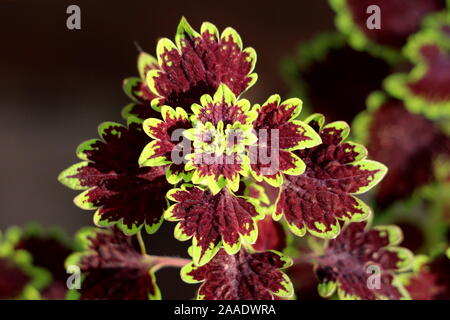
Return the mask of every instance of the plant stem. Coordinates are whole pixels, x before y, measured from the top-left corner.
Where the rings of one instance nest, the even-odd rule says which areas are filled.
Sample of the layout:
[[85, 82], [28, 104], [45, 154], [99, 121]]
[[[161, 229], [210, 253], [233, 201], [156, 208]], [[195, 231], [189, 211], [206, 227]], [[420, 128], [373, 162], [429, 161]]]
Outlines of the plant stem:
[[145, 244], [142, 237], [141, 231], [140, 231], [136, 234], [137, 238], [140, 248], [142, 255], [146, 255], [146, 249]]
[[163, 267], [175, 267], [180, 268], [191, 262], [191, 260], [182, 258], [165, 256], [147, 256], [151, 261], [152, 262], [154, 271], [155, 271]]

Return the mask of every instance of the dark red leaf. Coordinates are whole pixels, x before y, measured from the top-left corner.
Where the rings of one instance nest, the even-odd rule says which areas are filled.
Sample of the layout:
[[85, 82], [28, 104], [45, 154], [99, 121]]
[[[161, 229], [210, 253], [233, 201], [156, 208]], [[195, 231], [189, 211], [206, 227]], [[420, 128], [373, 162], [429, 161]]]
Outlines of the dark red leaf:
[[412, 299], [417, 300], [450, 300], [450, 261], [448, 257], [442, 255], [422, 265], [416, 274], [413, 275], [408, 281], [406, 288], [411, 296]]
[[211, 260], [218, 251], [222, 245], [228, 253], [233, 254], [240, 250], [242, 240], [248, 243], [255, 243], [257, 235], [257, 226], [255, 220], [261, 218], [261, 214], [257, 213], [252, 203], [245, 198], [236, 196], [227, 190], [226, 188], [215, 195], [198, 187], [186, 185], [179, 189], [174, 189], [169, 192], [167, 196], [169, 199], [177, 203], [171, 206], [165, 213], [165, 218], [170, 221], [180, 221], [175, 229], [175, 237], [182, 241], [193, 238], [192, 256], [195, 263], [202, 265]]
[[422, 114], [431, 119], [437, 119], [448, 118], [450, 114], [450, 78], [449, 74], [450, 66], [449, 34], [445, 31], [450, 25], [450, 21], [448, 17], [448, 12], [444, 11], [439, 13], [428, 16], [423, 23], [423, 29], [419, 32], [410, 37], [406, 45], [403, 50], [404, 55], [408, 58], [413, 68], [407, 73], [398, 73], [391, 75], [384, 80], [384, 87], [390, 95], [403, 101], [410, 112]]
[[159, 97], [153, 102], [154, 106], [168, 105], [174, 107], [181, 107], [187, 110], [194, 103], [199, 103], [201, 95], [214, 93], [221, 83], [225, 84], [232, 90], [235, 95], [239, 95], [253, 84], [256, 80], [256, 74], [252, 74], [256, 60], [256, 54], [252, 48], [242, 49], [242, 42], [238, 34], [231, 28], [226, 28], [220, 37], [217, 28], [209, 23], [203, 23], [200, 33], [195, 32], [183, 17], [178, 27], [176, 35], [176, 46], [171, 40], [164, 38], [159, 41], [157, 47], [157, 53], [160, 70], [153, 70], [148, 73], [147, 82], [150, 90]]
[[32, 256], [33, 265], [43, 268], [49, 271], [52, 277], [52, 281], [47, 287], [42, 290], [43, 297], [47, 299], [64, 299], [67, 290], [66, 283], [68, 275], [65, 270], [64, 263], [66, 259], [73, 251], [69, 244], [56, 236], [51, 234], [50, 232], [33, 232], [25, 230], [20, 237], [15, 245], [15, 250], [19, 249], [27, 251]]
[[273, 300], [274, 296], [287, 297], [292, 296], [293, 292], [292, 285], [289, 279], [280, 269], [288, 267], [291, 263], [290, 259], [277, 252], [273, 251], [250, 253], [242, 249], [235, 255], [229, 255], [222, 249], [217, 254], [214, 259], [204, 266], [196, 266], [192, 263], [185, 266], [181, 272], [183, 280], [189, 283], [203, 282], [198, 293], [198, 298], [208, 300]]
[[16, 249], [23, 249], [30, 253], [33, 259], [33, 264], [46, 269], [50, 271], [55, 280], [64, 281], [67, 279], [67, 274], [64, 266], [64, 262], [68, 255], [72, 253], [72, 249], [56, 239], [51, 237], [35, 236], [26, 236], [21, 239], [16, 246]]
[[5, 257], [0, 257], [0, 299], [11, 299], [18, 298], [29, 283], [31, 279], [22, 269], [22, 268], [13, 261]]
[[151, 107], [152, 100], [157, 97], [154, 93], [152, 93], [146, 83], [147, 73], [152, 70], [158, 70], [159, 66], [156, 58], [144, 52], [141, 52], [138, 59], [138, 67], [140, 78], [135, 77], [124, 79], [123, 88], [125, 92], [134, 102], [126, 106], [122, 112], [123, 117], [127, 119], [131, 116], [144, 120], [151, 117], [157, 117], [158, 113]]
[[148, 141], [148, 137], [143, 131], [140, 124], [132, 122], [126, 127], [116, 123], [109, 122], [101, 125], [99, 131], [102, 140], [95, 139], [89, 140], [81, 144], [77, 151], [78, 156], [86, 162], [76, 164], [64, 171], [59, 178], [62, 183], [76, 190], [86, 190], [75, 199], [75, 203], [83, 209], [98, 209], [94, 216], [94, 220], [98, 225], [105, 226], [116, 225], [129, 234], [134, 234], [143, 227], [150, 233], [155, 233], [162, 221], [162, 214], [166, 204], [165, 193], [172, 187], [167, 181], [165, 175], [167, 166], [149, 167], [140, 168], [138, 161], [139, 155]]
[[306, 163], [306, 170], [304, 174], [297, 176], [285, 175], [285, 180], [281, 188], [274, 217], [277, 220], [284, 216], [294, 234], [302, 236], [308, 231], [317, 236], [325, 238], [334, 238], [339, 234], [340, 230], [339, 220], [361, 221], [367, 218], [370, 212], [369, 206], [353, 195], [364, 193], [379, 182], [388, 169], [380, 163], [365, 159], [367, 152], [363, 146], [352, 142], [345, 141], [350, 129], [345, 122], [333, 122], [323, 127], [324, 119], [322, 115], [313, 115], [306, 120], [321, 136], [322, 144], [313, 148], [296, 151], [296, 154]]
[[[362, 33], [369, 39], [375, 43], [399, 49], [404, 45], [409, 35], [419, 31], [422, 20], [427, 14], [441, 10], [445, 8], [445, 0], [383, 0], [340, 0], [335, 2], [337, 6], [341, 6], [340, 10], [348, 10], [350, 15], [349, 17], [356, 26], [356, 28], [347, 30], [349, 32], [357, 32]], [[366, 22], [371, 15], [367, 13], [367, 8], [372, 5], [376, 5], [380, 8], [381, 24], [380, 29], [369, 29]], [[344, 15], [344, 11], [338, 12]], [[342, 7], [342, 5], [348, 8]]]
[[320, 283], [319, 292], [324, 296], [331, 296], [337, 288], [338, 296], [342, 299], [363, 299], [367, 300], [380, 299], [399, 299], [408, 297], [397, 276], [402, 270], [409, 267], [412, 261], [412, 255], [410, 251], [396, 246], [402, 239], [401, 230], [394, 226], [381, 226], [368, 229], [366, 222], [349, 223], [335, 240], [330, 240], [324, 254], [318, 257], [316, 273]]
[[224, 128], [237, 122], [241, 124], [250, 124], [256, 117], [256, 112], [250, 111], [251, 105], [249, 101], [245, 99], [238, 100], [233, 92], [225, 84], [220, 84], [213, 97], [209, 95], [203, 95], [200, 100], [200, 104], [195, 104], [191, 107], [194, 114], [193, 121], [199, 121], [204, 124], [210, 122], [213, 126], [217, 127], [220, 121], [223, 123]]
[[413, 95], [418, 96], [430, 102], [446, 102], [450, 101], [450, 55], [446, 53], [443, 49], [436, 45], [423, 45], [419, 51], [424, 60], [427, 67], [426, 72], [423, 76], [416, 80], [408, 83], [407, 84]]
[[83, 278], [79, 291], [71, 290], [72, 297], [77, 295], [80, 299], [95, 300], [136, 300], [159, 299], [160, 293], [155, 281], [154, 275], [151, 269], [152, 265], [151, 261], [145, 256], [140, 253], [134, 237], [128, 237], [122, 233], [119, 229], [115, 228], [109, 230], [89, 229], [80, 232], [78, 236], [83, 244], [85, 251], [72, 255], [65, 264], [72, 265], [79, 265]]
[[15, 250], [9, 238], [9, 229], [4, 239], [2, 237], [0, 245], [1, 246], [0, 255], [0, 300], [6, 299], [37, 300], [41, 298], [41, 290], [47, 286], [51, 279], [49, 272], [32, 264], [32, 258], [30, 254], [23, 250]]
[[301, 149], [314, 147], [320, 143], [320, 138], [316, 132], [309, 126], [303, 122], [296, 119], [300, 112], [302, 107], [301, 100], [294, 98], [281, 102], [280, 95], [272, 95], [262, 106], [256, 105], [253, 109], [259, 114], [254, 122], [253, 120], [253, 127], [257, 135], [258, 139], [255, 145], [249, 148], [252, 173], [254, 177], [258, 182], [263, 180], [276, 187], [280, 186], [283, 180], [283, 174], [298, 175], [304, 172], [305, 168], [303, 161], [296, 156], [293, 151]]
[[[398, 200], [409, 197], [413, 191], [433, 180], [434, 161], [439, 154], [450, 154], [450, 139], [443, 133], [429, 120], [419, 115], [412, 114], [407, 111], [400, 100], [390, 99], [383, 103], [372, 113], [368, 127], [367, 146], [372, 158], [387, 165], [390, 171], [380, 184], [377, 194], [377, 203], [384, 207]], [[361, 129], [367, 131], [367, 127]]]

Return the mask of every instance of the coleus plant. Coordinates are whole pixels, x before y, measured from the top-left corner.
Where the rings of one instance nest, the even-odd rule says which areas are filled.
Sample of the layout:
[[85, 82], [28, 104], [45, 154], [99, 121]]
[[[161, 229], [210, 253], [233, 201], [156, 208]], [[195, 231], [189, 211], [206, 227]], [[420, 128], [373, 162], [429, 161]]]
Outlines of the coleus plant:
[[[347, 140], [350, 126], [342, 120], [326, 124], [324, 115], [314, 114], [301, 121], [302, 100], [295, 98], [284, 100], [277, 94], [270, 96], [263, 104], [253, 104], [240, 96], [257, 80], [254, 70], [257, 55], [252, 48], [243, 48], [240, 36], [231, 28], [227, 28], [220, 34], [215, 26], [205, 22], [197, 33], [183, 17], [178, 27], [174, 42], [166, 38], [159, 40], [155, 57], [142, 52], [138, 60], [139, 78], [125, 79], [124, 90], [133, 101], [122, 113], [128, 124], [106, 122], [99, 126], [99, 139], [92, 139], [82, 143], [77, 149], [77, 155], [82, 161], [61, 172], [59, 180], [68, 187], [83, 191], [74, 200], [81, 209], [95, 210], [94, 222], [99, 229], [92, 228], [79, 232], [80, 251], [67, 258], [66, 265], [80, 265], [83, 282], [79, 291], [70, 290], [69, 297], [87, 299], [157, 299], [161, 297], [154, 274], [159, 268], [166, 266], [183, 266], [180, 277], [188, 283], [203, 282], [198, 292], [198, 299], [258, 299], [289, 298], [294, 295], [290, 279], [282, 270], [292, 265], [291, 257], [280, 252], [287, 247], [287, 229], [300, 238], [308, 234], [321, 239], [350, 239], [355, 236], [362, 245], [367, 245], [367, 254], [351, 269], [341, 269], [337, 278], [321, 273], [324, 282], [318, 289], [339, 287], [353, 297], [366, 298], [399, 298], [403, 295], [397, 289], [396, 273], [404, 259], [403, 252], [383, 248], [397, 244], [399, 238], [392, 240], [386, 232], [374, 231], [368, 235], [359, 227], [371, 214], [370, 208], [355, 195], [364, 193], [377, 184], [388, 171], [380, 162], [366, 159], [367, 151], [364, 146]], [[147, 255], [141, 232], [156, 233], [163, 220], [177, 222], [173, 235], [180, 241], [192, 241], [189, 251], [192, 260]], [[372, 260], [386, 268], [382, 278], [387, 291], [377, 295], [368, 289], [361, 293], [351, 291], [341, 279], [363, 275], [365, 264]], [[331, 253], [320, 260], [324, 271], [331, 258]], [[340, 237], [342, 224], [347, 225]]]
[[[84, 278], [80, 291], [70, 290], [69, 296], [85, 299], [156, 299], [161, 297], [153, 272], [164, 266], [182, 266], [181, 278], [188, 283], [203, 282], [197, 295], [202, 299], [265, 299], [293, 297], [293, 288], [289, 277], [281, 271], [293, 263], [288, 256], [278, 251], [286, 247], [286, 229], [276, 221], [283, 217], [289, 230], [301, 238], [307, 233], [320, 239], [360, 238], [361, 246], [367, 244], [369, 250], [358, 265], [340, 271], [343, 277], [365, 275], [364, 266], [383, 251], [383, 260], [373, 260], [387, 268], [381, 279], [390, 289], [382, 294], [353, 292], [339, 278], [321, 275], [325, 282], [318, 289], [339, 287], [352, 297], [367, 298], [400, 298], [395, 273], [404, 257], [398, 252], [382, 248], [397, 243], [384, 233], [379, 239], [358, 234], [363, 232], [357, 223], [370, 218], [370, 208], [355, 195], [364, 193], [377, 184], [387, 172], [387, 168], [379, 162], [366, 159], [367, 151], [362, 145], [346, 140], [350, 130], [347, 123], [339, 121], [326, 124], [324, 115], [315, 114], [302, 121], [300, 116], [302, 101], [297, 98], [282, 100], [279, 95], [273, 95], [261, 104], [252, 104], [240, 95], [256, 82], [255, 66], [256, 54], [252, 48], [243, 49], [241, 38], [233, 29], [227, 28], [220, 34], [214, 25], [204, 22], [198, 34], [183, 17], [178, 27], [174, 42], [165, 38], [158, 41], [155, 58], [146, 53], [141, 53], [138, 60], [139, 78], [129, 78], [124, 83], [124, 90], [134, 101], [121, 112], [127, 121], [126, 125], [109, 122], [99, 125], [99, 139], [92, 139], [82, 143], [76, 150], [81, 161], [61, 173], [59, 180], [69, 188], [84, 191], [74, 199], [81, 209], [95, 210], [94, 221], [99, 228], [80, 231], [81, 252], [72, 254], [65, 263], [80, 266]], [[173, 235], [180, 241], [193, 241], [189, 251], [191, 262], [181, 259], [148, 255], [143, 244], [142, 231], [151, 234], [157, 231], [163, 219], [177, 222]], [[271, 203], [266, 193], [266, 188], [274, 188], [275, 196]], [[242, 182], [246, 186], [247, 192], [240, 192]], [[321, 260], [325, 269], [328, 257]], [[339, 237], [343, 223], [347, 226]]]
[[[156, 272], [164, 267], [180, 267], [180, 278], [187, 283], [199, 285], [196, 299], [318, 299], [449, 299], [450, 251], [446, 237], [450, 225], [448, 195], [450, 166], [444, 165], [450, 154], [449, 124], [449, 81], [450, 15], [445, 0], [329, 0], [337, 13], [336, 24], [341, 33], [322, 34], [311, 42], [301, 44], [298, 56], [285, 65], [294, 99], [274, 94], [258, 103], [251, 102], [242, 95], [257, 82], [255, 49], [244, 46], [238, 33], [230, 27], [220, 32], [213, 24], [206, 22], [196, 32], [183, 17], [178, 26], [174, 40], [163, 38], [158, 41], [155, 56], [141, 51], [137, 61], [138, 75], [124, 80], [123, 89], [131, 101], [121, 112], [125, 123], [107, 122], [100, 124], [97, 137], [81, 143], [75, 152], [80, 161], [62, 172], [58, 181], [80, 193], [73, 202], [82, 209], [93, 211], [94, 227], [82, 228], [71, 243], [56, 230], [46, 230], [33, 226], [22, 229], [13, 227], [0, 235], [0, 299], [160, 299], [165, 290], [158, 287]], [[172, 222], [174, 238], [191, 243], [185, 258], [153, 255], [147, 252], [143, 236], [157, 233], [164, 220]], [[378, 5], [382, 14], [382, 29], [366, 28], [368, 5]], [[410, 222], [425, 235], [427, 252], [419, 245], [410, 243], [412, 233], [405, 221]], [[66, 270], [80, 270], [82, 285], [68, 288]], [[391, 224], [398, 218], [408, 235], [404, 243], [401, 228]], [[360, 110], [350, 130], [348, 123]], [[421, 254], [413, 257], [410, 247]], [[391, 214], [398, 206], [402, 214]]]

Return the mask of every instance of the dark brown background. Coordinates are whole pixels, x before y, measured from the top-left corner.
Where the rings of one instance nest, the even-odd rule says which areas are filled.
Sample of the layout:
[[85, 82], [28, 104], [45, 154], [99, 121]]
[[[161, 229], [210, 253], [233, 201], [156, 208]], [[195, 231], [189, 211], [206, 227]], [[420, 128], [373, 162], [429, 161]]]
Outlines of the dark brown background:
[[[241, 34], [245, 46], [253, 46], [259, 55], [256, 70], [260, 79], [247, 95], [255, 103], [264, 101], [270, 94], [279, 93], [286, 96], [288, 89], [282, 79], [279, 66], [282, 58], [295, 52], [297, 44], [324, 30], [333, 30], [333, 14], [325, 0], [267, 1], [173, 1], [145, 1], [129, 0], [125, 1], [87, 0], [83, 1], [43, 0], [36, 1], [0, 0], [0, 176], [0, 231], [14, 224], [22, 225], [30, 221], [36, 221], [46, 226], [60, 225], [71, 234], [80, 227], [92, 224], [92, 214], [76, 208], [71, 200], [77, 194], [60, 185], [56, 179], [59, 172], [77, 161], [74, 151], [79, 142], [97, 136], [96, 129], [100, 122], [109, 120], [120, 121], [120, 109], [129, 102], [121, 89], [121, 82], [125, 77], [137, 75], [136, 65], [137, 51], [133, 43], [137, 41], [144, 50], [153, 55], [158, 37], [173, 37], [179, 20], [183, 14], [197, 31], [202, 21], [214, 22], [221, 31], [227, 26], [233, 26]], [[172, 238], [173, 223], [165, 223], [157, 235], [148, 237], [148, 249], [152, 254], [185, 255], [187, 243], [178, 242]], [[191, 298], [193, 287], [182, 283], [178, 276], [178, 270], [163, 270], [158, 273], [158, 281], [164, 298]], [[81, 7], [82, 30], [69, 31], [66, 27], [66, 7], [75, 3]]]

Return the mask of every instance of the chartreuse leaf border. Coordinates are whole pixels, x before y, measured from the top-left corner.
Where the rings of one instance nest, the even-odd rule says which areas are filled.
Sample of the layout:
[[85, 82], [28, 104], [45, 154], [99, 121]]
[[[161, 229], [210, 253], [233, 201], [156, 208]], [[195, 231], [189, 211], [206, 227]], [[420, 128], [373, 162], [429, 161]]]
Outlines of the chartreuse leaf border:
[[17, 246], [22, 239], [30, 237], [44, 238], [48, 238], [56, 241], [67, 247], [69, 249], [73, 249], [73, 244], [71, 240], [65, 231], [60, 227], [56, 226], [52, 226], [45, 228], [41, 225], [35, 222], [27, 223], [24, 227], [13, 226], [9, 228], [5, 231], [3, 240], [0, 237], [0, 241], [3, 241], [13, 248]]
[[[149, 70], [146, 71], [145, 68], [151, 66], [150, 70], [157, 68], [159, 68], [158, 61], [155, 57], [145, 52], [141, 51], [138, 57], [137, 62], [137, 68], [139, 73], [139, 77], [131, 77], [124, 79], [122, 84], [122, 88], [125, 93], [132, 101], [132, 102], [123, 107], [121, 113], [122, 118], [126, 120], [130, 117], [135, 117], [137, 116], [130, 111], [136, 106], [145, 103], [144, 101], [140, 100], [142, 94], [134, 89], [140, 84], [146, 85], [146, 75]], [[156, 109], [151, 106], [151, 100], [148, 103], [148, 108], [153, 108], [156, 112], [159, 109]], [[141, 122], [146, 119], [137, 118], [138, 122]]]
[[[447, 227], [443, 224], [445, 205], [448, 205], [445, 200], [450, 191], [450, 185], [440, 183], [431, 183], [418, 188], [414, 192], [408, 199], [397, 201], [388, 208], [376, 215], [373, 219], [376, 224], [399, 224], [404, 223], [412, 225], [419, 229], [424, 237], [422, 246], [418, 250], [418, 252], [429, 253], [441, 248], [446, 241]], [[426, 209], [422, 208], [427, 202]]]
[[[414, 255], [409, 249], [397, 246], [403, 241], [403, 234], [401, 229], [395, 225], [379, 225], [371, 227], [373, 216], [370, 216], [365, 228], [367, 232], [369, 229], [376, 230], [382, 234], [387, 234], [389, 240], [389, 244], [383, 248], [391, 252], [395, 252], [400, 260], [397, 265], [396, 274], [392, 274], [393, 278], [392, 285], [398, 290], [401, 295], [401, 300], [409, 300], [411, 299], [407, 291], [404, 286], [404, 279], [403, 281], [404, 274], [410, 270], [414, 260]], [[355, 295], [351, 295], [342, 290], [338, 281], [331, 281], [318, 284], [318, 292], [321, 297], [326, 298], [331, 298], [336, 292], [338, 300], [361, 300], [361, 298]], [[377, 296], [377, 299], [385, 300], [387, 298], [382, 296]], [[350, 222], [346, 222], [347, 226]]]
[[27, 275], [30, 279], [19, 296], [13, 298], [13, 299], [24, 300], [40, 300], [41, 298], [40, 290], [45, 288], [51, 282], [52, 276], [48, 270], [33, 265], [33, 259], [30, 253], [22, 249], [16, 250], [14, 247], [18, 238], [21, 234], [21, 231], [19, 227], [11, 227], [4, 232], [5, 233], [0, 232], [0, 257], [11, 261]]
[[174, 109], [169, 106], [162, 106], [161, 111], [162, 119], [154, 118], [149, 118], [143, 121], [144, 132], [153, 140], [145, 146], [138, 160], [140, 166], [148, 166], [152, 167], [165, 165], [169, 165], [166, 171], [166, 179], [171, 184], [176, 184], [182, 181], [189, 182], [192, 178], [193, 172], [188, 172], [184, 171], [175, 173], [172, 167], [173, 162], [164, 155], [154, 158], [151, 157], [156, 154], [160, 143], [162, 142], [155, 134], [155, 130], [157, 130], [159, 126], [164, 125], [168, 120], [168, 119], [176, 121], [184, 121], [189, 122], [189, 116], [185, 110], [179, 107]]
[[[428, 255], [422, 254], [416, 255], [413, 259], [412, 266], [409, 271], [399, 275], [399, 279], [404, 287], [408, 287], [410, 285], [413, 278], [418, 276], [420, 279], [420, 274], [425, 270], [421, 269], [428, 264], [433, 262], [434, 259], [441, 254], [450, 259], [450, 247], [446, 249], [446, 253], [445, 250], [442, 251], [438, 249], [434, 252]], [[424, 272], [429, 272], [428, 270]]]
[[[191, 180], [194, 184], [207, 186], [213, 194], [216, 194], [226, 187], [235, 192], [239, 189], [240, 176], [248, 176], [250, 160], [247, 155], [243, 153], [238, 155], [240, 159], [239, 165], [241, 166], [240, 170], [235, 172], [235, 177], [231, 179], [224, 177], [222, 173], [216, 178], [214, 172], [207, 175], [201, 176], [199, 169], [196, 168], [195, 161], [195, 156], [198, 154], [194, 152], [186, 156], [187, 162], [185, 165], [185, 170], [189, 172], [193, 172]], [[248, 128], [247, 126], [236, 123], [232, 126], [228, 126], [228, 128], [224, 130], [223, 127], [222, 122], [220, 122], [218, 128], [219, 131], [234, 130], [236, 131], [241, 130], [245, 132]], [[208, 130], [214, 130], [215, 128], [208, 122], [204, 127]], [[190, 132], [187, 130], [185, 137], [195, 139], [192, 137], [196, 134]]]
[[403, 58], [400, 51], [393, 48], [375, 43], [366, 36], [354, 22], [350, 10], [347, 5], [346, 0], [328, 0], [331, 7], [336, 13], [335, 20], [335, 25], [337, 29], [348, 37], [348, 43], [356, 50], [363, 51], [367, 51], [373, 55], [381, 58], [392, 64], [396, 63], [402, 60]]
[[[403, 53], [413, 65], [413, 69], [408, 73], [396, 73], [389, 76], [383, 81], [383, 85], [386, 91], [394, 97], [404, 101], [405, 105], [410, 112], [424, 115], [432, 120], [441, 119], [450, 119], [450, 99], [447, 101], [433, 102], [424, 97], [416, 95], [408, 88], [408, 83], [414, 83], [428, 73], [428, 64], [426, 60], [420, 53], [420, 48], [425, 45], [435, 45], [443, 52], [450, 56], [450, 38], [432, 27], [425, 27], [423, 30], [411, 36], [403, 49]], [[435, 18], [435, 15], [430, 16]]]
[[127, 78], [123, 81], [122, 88], [125, 93], [132, 101], [136, 103], [142, 102], [138, 100], [133, 90], [136, 85], [142, 82], [145, 82], [146, 78], [145, 67], [148, 66], [157, 66], [158, 62], [156, 58], [149, 54], [145, 52], [140, 52], [137, 61], [137, 68], [139, 73], [139, 77], [133, 77]]
[[[264, 186], [258, 184], [251, 180], [247, 178], [241, 179], [241, 181], [243, 185], [243, 190], [242, 195], [245, 197], [252, 199], [253, 200], [255, 204], [255, 208], [257, 207], [261, 211], [265, 213], [266, 214], [271, 213], [272, 208], [274, 205], [274, 203], [271, 204], [268, 196], [266, 191], [265, 190]], [[250, 196], [250, 188], [252, 188], [256, 189], [259, 194], [259, 196], [258, 197], [254, 197]]]

